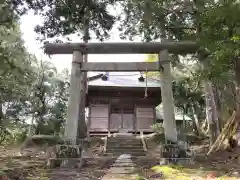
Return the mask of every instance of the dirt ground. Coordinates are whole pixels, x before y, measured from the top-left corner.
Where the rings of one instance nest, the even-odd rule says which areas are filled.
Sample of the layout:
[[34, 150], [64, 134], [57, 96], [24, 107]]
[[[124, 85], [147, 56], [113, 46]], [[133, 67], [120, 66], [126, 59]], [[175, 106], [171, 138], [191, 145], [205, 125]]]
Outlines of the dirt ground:
[[[138, 169], [136, 172], [137, 176], [134, 178], [139, 180], [144, 178], [147, 179], [176, 179], [174, 180], [207, 179], [220, 179], [231, 180], [240, 179], [240, 149], [236, 149], [233, 151], [224, 151], [213, 153], [210, 157], [205, 156], [208, 147], [205, 145], [196, 145], [191, 147], [195, 152], [194, 163], [182, 166], [178, 165], [167, 165], [161, 166], [152, 164], [147, 166], [136, 162]], [[28, 155], [21, 156], [19, 147], [15, 146], [8, 147], [0, 146], [0, 180], [25, 180], [29, 179], [40, 180], [63, 180], [67, 179], [90, 180], [101, 179], [107, 173], [109, 166], [112, 162], [107, 162], [100, 165], [95, 162], [88, 162], [88, 164], [81, 169], [45, 169], [46, 159], [45, 154], [38, 149], [32, 150], [34, 152]], [[3, 178], [8, 176], [8, 178]], [[131, 178], [125, 177], [127, 179]]]
[[4, 176], [4, 173], [9, 178], [5, 180], [28, 180], [32, 179], [45, 180], [51, 179], [55, 180], [72, 179], [92, 180], [101, 178], [104, 175], [108, 168], [108, 162], [100, 165], [95, 162], [88, 162], [87, 165], [80, 169], [69, 169], [65, 168], [47, 169], [46, 166], [46, 157], [44, 153], [35, 149], [34, 153], [30, 153], [27, 155], [20, 155], [20, 147], [0, 147], [0, 180], [4, 180], [6, 179], [1, 179], [1, 175]]

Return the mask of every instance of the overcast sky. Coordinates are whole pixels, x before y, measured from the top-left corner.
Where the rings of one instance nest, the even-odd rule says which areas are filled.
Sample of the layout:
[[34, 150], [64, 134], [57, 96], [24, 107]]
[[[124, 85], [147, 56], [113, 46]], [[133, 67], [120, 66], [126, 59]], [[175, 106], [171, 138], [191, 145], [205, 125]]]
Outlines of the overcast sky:
[[[47, 55], [46, 57], [43, 52], [40, 48], [40, 44], [41, 43], [36, 40], [37, 35], [34, 31], [34, 27], [42, 22], [42, 19], [38, 16], [36, 16], [32, 13], [28, 13], [28, 14], [23, 16], [20, 21], [21, 25], [22, 36], [25, 42], [25, 46], [26, 46], [29, 52], [36, 55], [38, 59], [43, 58], [41, 59], [45, 60], [49, 59]], [[144, 61], [146, 55], [128, 55], [130, 54], [124, 55], [119, 55], [116, 54], [112, 55], [89, 55], [88, 60], [93, 62], [94, 61], [98, 61], [98, 62], [102, 61], [109, 62], [129, 62]], [[71, 68], [71, 55], [54, 55], [52, 56], [51, 57], [51, 62], [54, 63], [59, 71], [63, 70], [65, 68]], [[115, 26], [111, 32], [111, 38], [107, 41], [105, 42], [122, 42], [124, 41], [119, 38], [119, 33], [116, 27]], [[72, 40], [76, 42], [81, 42], [81, 40], [78, 41], [79, 37], [76, 37]]]

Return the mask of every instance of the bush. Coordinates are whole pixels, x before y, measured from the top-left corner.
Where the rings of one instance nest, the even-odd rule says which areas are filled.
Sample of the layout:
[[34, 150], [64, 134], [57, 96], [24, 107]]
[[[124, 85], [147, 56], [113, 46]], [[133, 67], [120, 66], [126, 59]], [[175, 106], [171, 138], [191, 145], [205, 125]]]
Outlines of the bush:
[[27, 131], [28, 133], [27, 129], [23, 128], [17, 128], [13, 127], [15, 128], [6, 128], [2, 130], [1, 129], [1, 134], [0, 143], [3, 144], [10, 144], [21, 143], [25, 140], [27, 136]]
[[28, 131], [26, 130], [22, 132], [18, 132], [15, 134], [13, 135], [15, 136], [14, 141], [17, 143], [23, 143], [27, 137], [27, 135]]
[[22, 146], [23, 150], [25, 148], [29, 148], [37, 146], [42, 146], [46, 144], [49, 146], [53, 146], [59, 144], [64, 144], [64, 140], [59, 137], [60, 136], [48, 135], [33, 135], [35, 136], [28, 137], [24, 142]]
[[159, 134], [161, 133], [157, 134], [153, 137], [153, 141], [158, 144], [164, 144], [165, 142], [165, 137], [164, 133]]
[[158, 133], [156, 134], [160, 134], [164, 133], [164, 128], [162, 123], [156, 123], [152, 125], [153, 132]]

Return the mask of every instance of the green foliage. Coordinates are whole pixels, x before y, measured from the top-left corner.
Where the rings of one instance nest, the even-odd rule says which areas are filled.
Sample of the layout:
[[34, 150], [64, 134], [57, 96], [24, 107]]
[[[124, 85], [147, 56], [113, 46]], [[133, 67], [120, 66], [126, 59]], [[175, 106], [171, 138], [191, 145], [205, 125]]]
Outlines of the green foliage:
[[[174, 94], [176, 106], [184, 110], [191, 118], [194, 113], [190, 110], [192, 106], [201, 118], [204, 106], [202, 92], [201, 81], [207, 79], [213, 82], [215, 90], [215, 95], [219, 94], [217, 107], [222, 110], [226, 108], [231, 111], [235, 105], [236, 100], [235, 93], [235, 87], [237, 76], [235, 74], [235, 65], [239, 58], [239, 49], [240, 21], [239, 17], [240, 9], [240, 2], [236, 0], [224, 1], [211, 1], [207, 0], [199, 1], [179, 1], [173, 0], [169, 1], [163, 0], [148, 0], [146, 1], [126, 1], [122, 2], [125, 16], [121, 17], [121, 23], [122, 37], [132, 39], [136, 36], [140, 35], [144, 41], [151, 41], [166, 38], [170, 40], [190, 40], [197, 41], [202, 47], [207, 49], [212, 54], [203, 62], [195, 63], [197, 68], [189, 68], [191, 71], [182, 71], [182, 66], [186, 66], [190, 67], [189, 64], [174, 60], [175, 63], [173, 73], [176, 80], [174, 84]], [[181, 58], [191, 61], [196, 61], [195, 56], [187, 57]], [[205, 70], [201, 67], [203, 63], [205, 64]], [[153, 58], [149, 56], [148, 58], [149, 62]]]
[[231, 0], [229, 1], [220, 1], [216, 2], [213, 6], [209, 7], [202, 13], [201, 20], [202, 31], [200, 35], [201, 40], [201, 44], [209, 49], [212, 53], [211, 57], [208, 60], [210, 61], [209, 74], [210, 78], [217, 81], [220, 80], [227, 82], [229, 78], [232, 78], [233, 71], [236, 58], [239, 57], [239, 39], [240, 31], [239, 27], [240, 17], [236, 14], [239, 14], [240, 10], [240, 2], [235, 0]]
[[[15, 139], [15, 136], [11, 128], [9, 130], [8, 126], [14, 122], [17, 124], [21, 121], [21, 112], [23, 112], [25, 100], [28, 95], [27, 91], [28, 85], [32, 83], [34, 75], [34, 73], [32, 70], [31, 59], [34, 63], [35, 58], [27, 53], [23, 44], [21, 37], [19, 26], [15, 19], [11, 19], [12, 15], [8, 21], [8, 23], [2, 23], [0, 26], [0, 58], [1, 62], [0, 71], [0, 129], [1, 133], [0, 142]], [[10, 7], [5, 4], [3, 4], [0, 6], [10, 13], [11, 10]]]
[[162, 123], [156, 123], [154, 124], [153, 124], [151, 128], [154, 130], [152, 131], [158, 134], [160, 134], [164, 132], [164, 128]]
[[224, 1], [211, 1], [205, 0], [200, 2], [190, 1], [160, 0], [156, 1], [150, 0], [145, 1], [126, 1], [122, 2], [125, 16], [121, 19], [122, 31], [123, 29], [122, 37], [128, 37], [131, 39], [138, 35], [142, 37], [144, 41], [158, 40], [164, 37], [172, 40], [189, 40], [198, 41], [200, 45], [209, 50], [212, 54], [208, 60], [208, 69], [202, 74], [204, 78], [227, 80], [233, 69], [234, 59], [239, 56], [239, 42], [238, 38], [240, 33], [239, 24], [240, 3], [236, 0]]
[[37, 123], [35, 128], [37, 134], [50, 134], [59, 133], [62, 125], [64, 121], [66, 114], [66, 105], [68, 93], [68, 82], [61, 78], [57, 78], [62, 76], [57, 73], [55, 67], [51, 63], [47, 62], [41, 62], [36, 65], [41, 67], [36, 71], [37, 74], [36, 79], [31, 88], [32, 93], [30, 95], [30, 99], [28, 107], [28, 113], [32, 115], [34, 119]]
[[38, 25], [35, 29], [38, 33], [42, 35], [41, 39], [57, 37], [60, 35], [68, 35], [75, 34], [80, 35], [84, 29], [87, 24], [91, 32], [95, 33], [97, 39], [102, 40], [105, 38], [110, 37], [108, 33], [111, 29], [117, 18], [108, 12], [108, 6], [116, 3], [116, 0], [81, 0], [83, 1], [63, 0], [56, 1], [48, 0], [44, 0], [40, 1], [36, 0], [31, 1], [21, 0], [15, 0], [11, 3], [15, 5], [14, 7], [19, 10], [23, 2], [26, 4], [26, 10], [33, 10], [37, 14], [43, 17], [44, 21], [42, 25]]
[[29, 137], [24, 141], [23, 148], [28, 148], [36, 146], [43, 146], [47, 144], [49, 146], [53, 146], [57, 144], [62, 144], [64, 143], [63, 138], [62, 140], [59, 136], [45, 135], [35, 135], [30, 137]]
[[157, 134], [153, 137], [153, 141], [158, 144], [164, 144], [165, 142], [165, 137], [164, 133], [160, 133], [162, 134]]
[[140, 35], [144, 41], [150, 41], [155, 40], [167, 35], [171, 39], [186, 40], [190, 40], [194, 38], [194, 32], [195, 28], [192, 22], [191, 15], [194, 11], [193, 7], [193, 3], [188, 1], [164, 0], [157, 0], [159, 1], [149, 0], [145, 1], [141, 0], [136, 0], [132, 1], [125, 1], [121, 2], [124, 9], [125, 16], [122, 16], [121, 21], [121, 29], [125, 29], [122, 34], [122, 38], [130, 37], [128, 38], [132, 39], [135, 35]]
[[202, 116], [201, 112], [205, 111], [204, 110], [205, 105], [205, 101], [202, 94], [201, 89], [196, 88], [193, 88], [192, 83], [193, 80], [192, 80], [188, 78], [179, 78], [178, 80], [177, 78], [173, 84], [173, 90], [174, 98], [175, 102], [174, 102], [176, 107], [182, 110], [183, 110], [184, 114], [186, 114], [192, 117], [194, 112], [192, 112], [192, 108], [194, 108], [196, 112], [200, 113], [198, 115], [198, 116]]
[[68, 90], [69, 84], [68, 79], [68, 75], [59, 73], [56, 72], [56, 68], [48, 62], [38, 62], [35, 57], [27, 52], [24, 46], [24, 42], [22, 41], [19, 26], [16, 20], [12, 19], [11, 23], [7, 25], [3, 24], [0, 25], [0, 58], [1, 62], [0, 73], [0, 143], [6, 143], [19, 142], [24, 140], [28, 131], [28, 127], [26, 124], [28, 119], [32, 119], [37, 133], [55, 134], [59, 134], [60, 132], [66, 117], [66, 104], [68, 97]]
[[[8, 125], [5, 129], [6, 132], [5, 133], [4, 139], [2, 139], [1, 143], [6, 144], [14, 144], [12, 143], [21, 144], [27, 137], [27, 128], [23, 126], [18, 124], [19, 125], [14, 125], [14, 124], [11, 126]], [[1, 137], [3, 137], [2, 135]]]

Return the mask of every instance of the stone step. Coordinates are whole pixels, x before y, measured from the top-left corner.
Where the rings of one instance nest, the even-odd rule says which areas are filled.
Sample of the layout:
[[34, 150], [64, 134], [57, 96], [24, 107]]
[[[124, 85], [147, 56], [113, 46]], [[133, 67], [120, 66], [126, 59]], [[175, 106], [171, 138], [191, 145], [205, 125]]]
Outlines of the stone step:
[[125, 137], [130, 138], [135, 138], [137, 137], [132, 134], [134, 133], [122, 132], [117, 132], [119, 133], [114, 133], [112, 137], [112, 138], [114, 137], [118, 138], [123, 137], [127, 138]]
[[[142, 155], [134, 156], [136, 155], [131, 154], [131, 160], [135, 161], [139, 159], [139, 158], [142, 159], [140, 158], [145, 158], [146, 156], [146, 154]], [[121, 155], [115, 155], [111, 153], [106, 153], [102, 156], [105, 157], [110, 158], [114, 158], [115, 159], [119, 157]], [[154, 159], [156, 157], [152, 158], [148, 158], [150, 159]], [[157, 156], [156, 159], [159, 159]], [[148, 161], [150, 160], [145, 160]]]
[[116, 140], [114, 139], [119, 140], [126, 140], [131, 141], [132, 139], [132, 141], [136, 140], [140, 140], [142, 139], [138, 139], [134, 137], [130, 137], [126, 136], [127, 137], [121, 136], [123, 137], [108, 137], [108, 139], [112, 140], [112, 139]]
[[130, 140], [128, 141], [133, 140], [141, 140], [141, 139], [133, 137], [108, 137], [108, 139], [112, 139], [123, 140]]
[[123, 163], [119, 163], [117, 164], [109, 166], [112, 167], [128, 167], [126, 168], [131, 167], [135, 167], [137, 166], [133, 164]]
[[108, 137], [108, 139], [112, 139], [123, 140], [130, 140], [128, 141], [133, 140], [141, 140], [134, 137], [130, 137], [126, 136], [127, 137], [122, 136], [120, 137]]
[[143, 146], [141, 145], [136, 145], [138, 146], [134, 145], [129, 145], [125, 146], [127, 145], [122, 146], [109, 144], [108, 143], [107, 148], [111, 149], [113, 148], [117, 149], [116, 148], [132, 149], [143, 149]]
[[117, 149], [121, 148], [130, 149], [143, 149], [143, 145], [113, 145], [109, 144], [111, 145], [107, 144], [107, 149], [109, 147]]
[[[134, 153], [127, 153], [129, 154], [134, 157], [134, 156], [138, 157], [139, 156], [144, 156], [147, 154], [144, 152], [137, 152], [139, 153], [136, 152]], [[103, 155], [106, 156], [118, 156], [124, 153], [109, 153], [107, 152]]]
[[158, 149], [162, 149], [162, 147], [151, 146], [147, 146], [147, 148], [149, 148], [154, 149], [152, 148]]
[[120, 148], [107, 148], [106, 151], [113, 152], [122, 152], [126, 154], [129, 152], [145, 152], [143, 148], [136, 149], [132, 149]]
[[[124, 153], [114, 153], [109, 152], [105, 153], [105, 156], [113, 156], [117, 157], [123, 154]], [[127, 153], [134, 157], [145, 156], [146, 156], [146, 153], [141, 153], [143, 152], [139, 153]]]
[[107, 143], [116, 144], [142, 144], [142, 142], [136, 141], [129, 142], [127, 141], [119, 141], [116, 140], [112, 141], [107, 141]]
[[141, 142], [141, 140], [137, 139], [119, 139], [113, 138], [115, 139], [109, 139], [108, 137], [108, 141], [113, 141], [126, 142]]
[[136, 170], [136, 167], [111, 167], [109, 170], [111, 174], [130, 174]]
[[112, 145], [125, 146], [142, 146], [142, 143], [137, 142], [135, 143], [119, 142], [107, 142], [108, 145]]
[[127, 164], [132, 163], [132, 159], [131, 158], [128, 158], [124, 159], [119, 159], [121, 160], [117, 159], [116, 160], [113, 164], [120, 164], [129, 163]]
[[120, 139], [118, 138], [108, 138], [108, 141], [119, 141], [132, 142], [141, 142], [141, 140], [139, 139], [128, 139], [124, 138], [126, 139], [122, 138]]
[[143, 145], [111, 145], [107, 144], [107, 148], [112, 148], [117, 149], [121, 148], [126, 149], [143, 149]]
[[122, 149], [107, 149], [106, 152], [114, 152], [112, 153], [116, 152], [120, 152], [128, 154], [128, 153], [132, 154], [130, 153], [141, 152], [145, 153], [146, 152], [142, 149], [124, 149], [120, 148]]
[[60, 170], [49, 172], [51, 173], [47, 173], [50, 174], [52, 176], [78, 176], [79, 173], [75, 171], [73, 171], [65, 170], [65, 171], [61, 169]]

